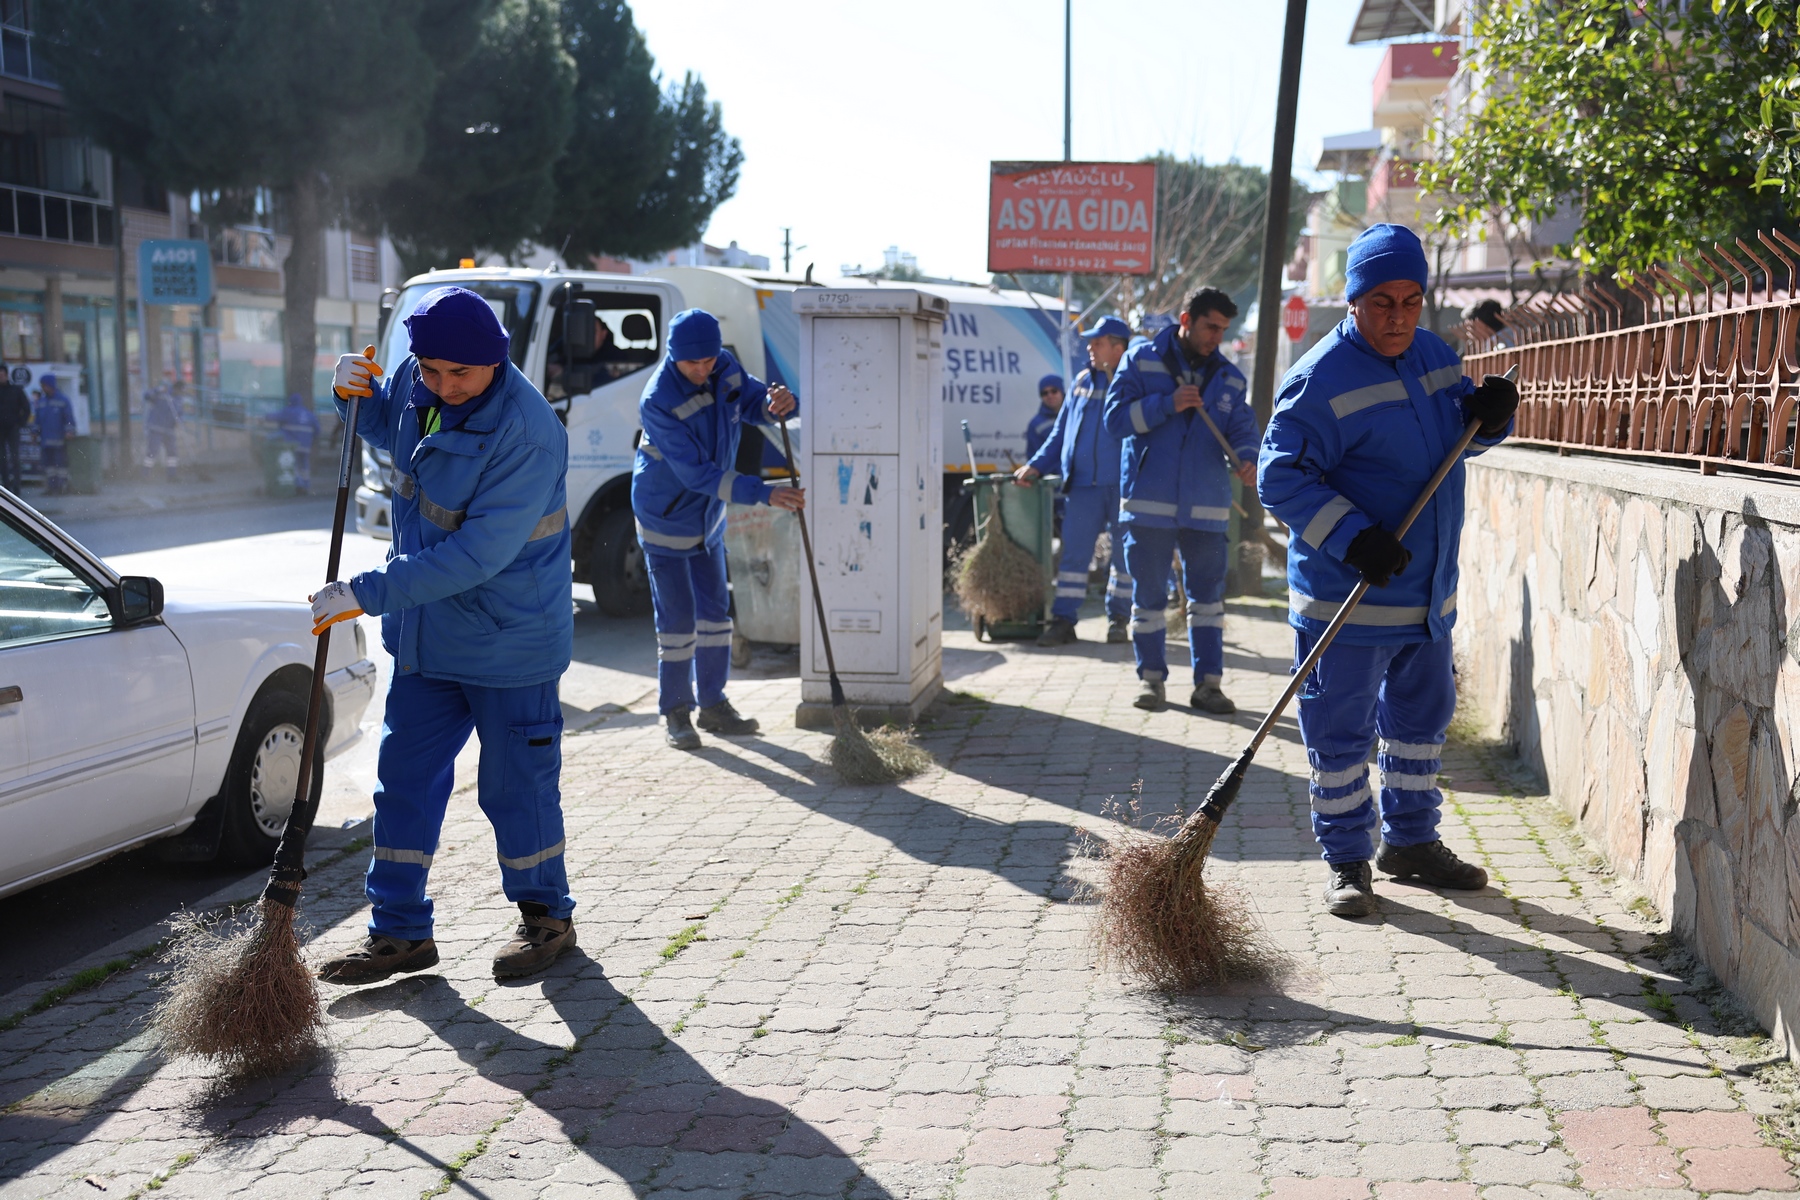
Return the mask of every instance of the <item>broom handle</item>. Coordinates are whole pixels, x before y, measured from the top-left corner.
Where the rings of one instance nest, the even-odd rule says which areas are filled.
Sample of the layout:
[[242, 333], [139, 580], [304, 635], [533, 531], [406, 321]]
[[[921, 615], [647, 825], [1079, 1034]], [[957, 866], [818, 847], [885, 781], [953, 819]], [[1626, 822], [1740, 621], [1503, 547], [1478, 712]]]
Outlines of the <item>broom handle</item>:
[[[825, 609], [823, 605], [805, 513], [803, 508], [798, 516], [820, 633], [826, 656], [833, 707], [842, 707], [847, 703], [836, 669]], [[801, 477], [791, 447], [786, 416], [779, 418], [784, 455], [787, 459], [795, 488], [801, 487]]]
[[[295, 908], [304, 872], [304, 846], [318, 809], [312, 798], [313, 771], [318, 746], [331, 636], [329, 625], [318, 637], [308, 702], [300, 766], [298, 771], [295, 798], [275, 854], [263, 899]], [[340, 454], [339, 478], [326, 573], [326, 584], [338, 579], [350, 492], [350, 476], [362, 397], [353, 395], [348, 400], [348, 413]], [[373, 346], [364, 353], [372, 356]]]
[[961, 420], [961, 429], [969, 459], [971, 487], [970, 493], [971, 513], [977, 539], [981, 533], [979, 506], [977, 498], [979, 488], [974, 485], [979, 476], [978, 467], [968, 420]]

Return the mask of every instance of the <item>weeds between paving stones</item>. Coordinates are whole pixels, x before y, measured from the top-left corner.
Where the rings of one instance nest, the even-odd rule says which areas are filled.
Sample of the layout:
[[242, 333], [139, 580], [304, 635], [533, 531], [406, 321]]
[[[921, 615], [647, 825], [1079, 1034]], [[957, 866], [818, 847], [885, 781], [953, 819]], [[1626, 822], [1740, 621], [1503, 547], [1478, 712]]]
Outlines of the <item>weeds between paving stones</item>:
[[174, 966], [164, 997], [152, 1014], [152, 1023], [162, 1036], [165, 1049], [173, 1055], [204, 1057], [218, 1063], [227, 1076], [243, 1078], [273, 1074], [308, 1060], [321, 1049], [323, 1022], [315, 981], [302, 958], [291, 918], [287, 914], [263, 912], [247, 927], [231, 921], [209, 921], [198, 915], [185, 915], [178, 923], [165, 960]]
[[955, 594], [961, 608], [972, 619], [980, 618], [992, 623], [1029, 617], [1043, 606], [1045, 589], [1043, 571], [1036, 559], [1006, 535], [999, 505], [995, 503], [983, 523], [975, 546], [962, 553], [953, 565]]

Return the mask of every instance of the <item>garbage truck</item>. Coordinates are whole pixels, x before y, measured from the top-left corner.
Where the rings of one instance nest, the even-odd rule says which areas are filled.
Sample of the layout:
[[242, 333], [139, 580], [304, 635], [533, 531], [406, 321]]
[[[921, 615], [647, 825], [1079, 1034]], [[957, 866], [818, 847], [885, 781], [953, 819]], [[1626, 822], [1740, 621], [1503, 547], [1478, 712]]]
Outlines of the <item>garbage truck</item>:
[[[828, 285], [781, 274], [719, 268], [673, 267], [638, 276], [546, 268], [492, 267], [438, 270], [414, 277], [384, 295], [377, 359], [390, 372], [409, 352], [404, 320], [428, 291], [448, 284], [468, 288], [485, 298], [511, 336], [511, 361], [540, 389], [562, 417], [569, 434], [568, 510], [576, 517], [572, 538], [575, 579], [591, 586], [600, 611], [618, 617], [649, 611], [649, 587], [629, 500], [630, 479], [640, 428], [636, 407], [649, 373], [662, 356], [664, 332], [672, 315], [688, 307], [703, 307], [719, 318], [725, 346], [756, 376], [793, 387], [798, 379], [799, 325], [790, 301], [797, 288]], [[981, 470], [1007, 469], [1025, 459], [1024, 430], [1038, 406], [1037, 382], [1043, 375], [1060, 373], [1059, 299], [992, 287], [908, 282], [900, 285], [947, 298], [950, 312], [942, 330], [946, 544], [968, 536], [972, 518], [959, 481], [970, 472], [960, 424], [969, 421]], [[385, 454], [365, 445], [356, 505], [358, 529], [377, 538], [390, 537], [390, 464]], [[737, 469], [776, 471], [783, 462], [776, 432], [770, 439], [746, 438]], [[866, 288], [870, 279], [835, 281]]]

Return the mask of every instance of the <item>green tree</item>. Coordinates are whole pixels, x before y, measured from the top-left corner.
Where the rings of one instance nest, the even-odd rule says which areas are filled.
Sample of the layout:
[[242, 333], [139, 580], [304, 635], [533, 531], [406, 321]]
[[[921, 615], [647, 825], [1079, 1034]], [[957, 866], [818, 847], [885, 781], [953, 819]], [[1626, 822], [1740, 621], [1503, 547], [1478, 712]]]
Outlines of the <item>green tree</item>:
[[1780, 15], [1765, 0], [1718, 0], [1713, 4], [1656, 0], [1627, 6], [1612, 0], [1496, 0], [1479, 14], [1465, 67], [1480, 83], [1472, 99], [1449, 109], [1434, 139], [1434, 159], [1421, 169], [1421, 188], [1442, 198], [1436, 223], [1455, 236], [1473, 236], [1495, 218], [1511, 224], [1546, 222], [1567, 202], [1579, 206], [1583, 221], [1569, 243], [1555, 249], [1593, 270], [1629, 276], [1651, 264], [1793, 215], [1799, 199], [1794, 154], [1795, 48], [1793, 4]]
[[373, 188], [414, 171], [425, 151], [424, 121], [441, 75], [455, 71], [470, 54], [494, 0], [157, 0], [60, 0], [39, 9], [42, 46], [56, 70], [73, 117], [99, 144], [177, 190], [240, 192], [260, 186], [274, 190], [293, 242], [284, 267], [286, 298], [286, 387], [305, 396], [311, 394], [323, 230], [345, 190]]

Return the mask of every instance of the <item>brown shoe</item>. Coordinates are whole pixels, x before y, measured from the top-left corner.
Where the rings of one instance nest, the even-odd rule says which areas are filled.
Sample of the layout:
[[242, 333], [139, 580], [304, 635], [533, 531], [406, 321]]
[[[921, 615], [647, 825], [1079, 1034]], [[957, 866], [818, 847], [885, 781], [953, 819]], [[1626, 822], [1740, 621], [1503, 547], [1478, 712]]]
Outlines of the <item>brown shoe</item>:
[[518, 978], [533, 974], [547, 967], [559, 956], [576, 945], [576, 935], [572, 920], [551, 918], [536, 904], [521, 904], [521, 921], [512, 940], [505, 945], [494, 959], [494, 974], [496, 979]]
[[355, 986], [379, 982], [397, 973], [421, 971], [439, 964], [439, 955], [433, 939], [410, 941], [372, 933], [360, 946], [323, 964], [317, 972], [318, 978], [325, 982]]

